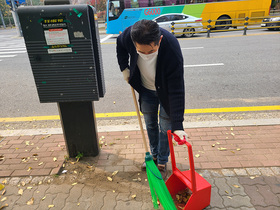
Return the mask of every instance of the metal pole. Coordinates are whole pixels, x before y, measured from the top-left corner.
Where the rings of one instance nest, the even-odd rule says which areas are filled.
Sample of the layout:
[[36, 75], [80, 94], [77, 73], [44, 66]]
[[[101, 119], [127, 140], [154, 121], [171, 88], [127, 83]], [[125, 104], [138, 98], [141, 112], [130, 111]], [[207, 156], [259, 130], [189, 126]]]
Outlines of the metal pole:
[[5, 23], [1, 9], [0, 10], [0, 14], [2, 21], [4, 29], [6, 29], [6, 27]]
[[15, 3], [14, 0], [12, 0], [11, 3], [12, 9], [12, 13], [14, 21], [16, 27], [18, 32], [18, 36], [22, 37], [23, 36], [19, 20], [18, 15], [16, 9]]

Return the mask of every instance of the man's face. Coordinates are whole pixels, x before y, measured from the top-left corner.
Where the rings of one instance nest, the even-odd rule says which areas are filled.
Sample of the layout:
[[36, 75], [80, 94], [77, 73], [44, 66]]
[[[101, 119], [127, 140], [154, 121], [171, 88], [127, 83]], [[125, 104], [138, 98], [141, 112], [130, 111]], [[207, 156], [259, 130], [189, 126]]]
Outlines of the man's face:
[[136, 41], [135, 45], [137, 52], [148, 55], [149, 54], [151, 54], [157, 51], [159, 48], [162, 38], [162, 37], [161, 35], [158, 45], [155, 45], [155, 42], [153, 42], [149, 45], [146, 45], [138, 44]]

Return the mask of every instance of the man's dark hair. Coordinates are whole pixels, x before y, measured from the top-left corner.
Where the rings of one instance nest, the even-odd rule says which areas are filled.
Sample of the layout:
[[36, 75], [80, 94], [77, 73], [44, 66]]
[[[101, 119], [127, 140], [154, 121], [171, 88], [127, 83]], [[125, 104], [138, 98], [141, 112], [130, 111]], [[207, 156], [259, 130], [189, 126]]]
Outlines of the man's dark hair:
[[137, 22], [132, 26], [131, 31], [131, 35], [132, 41], [142, 45], [149, 45], [154, 42], [156, 46], [157, 45], [158, 45], [160, 38], [161, 34], [159, 26], [157, 23], [151, 20], [146, 20], [144, 19]]

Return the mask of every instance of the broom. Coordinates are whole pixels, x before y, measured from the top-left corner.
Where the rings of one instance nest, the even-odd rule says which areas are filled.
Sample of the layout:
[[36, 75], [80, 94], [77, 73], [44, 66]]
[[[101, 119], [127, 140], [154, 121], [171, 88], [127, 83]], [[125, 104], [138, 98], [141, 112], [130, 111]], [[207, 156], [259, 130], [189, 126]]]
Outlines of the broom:
[[164, 209], [171, 210], [176, 210], [176, 207], [172, 198], [158, 169], [153, 160], [153, 159], [152, 155], [148, 152], [148, 149], [145, 136], [143, 127], [137, 102], [134, 89], [131, 87], [133, 97], [137, 115], [141, 132], [144, 145], [146, 153], [145, 160], [146, 166], [146, 170], [149, 183], [152, 199], [153, 205], [155, 209], [158, 209], [158, 205], [157, 200], [159, 199], [160, 202]]

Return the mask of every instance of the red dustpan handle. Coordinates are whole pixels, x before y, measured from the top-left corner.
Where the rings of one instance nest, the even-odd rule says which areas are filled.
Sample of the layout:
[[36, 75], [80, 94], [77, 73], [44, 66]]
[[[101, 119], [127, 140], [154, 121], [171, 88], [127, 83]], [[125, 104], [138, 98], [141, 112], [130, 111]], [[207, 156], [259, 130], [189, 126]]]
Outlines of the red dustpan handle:
[[174, 171], [181, 172], [179, 173], [187, 179], [188, 179], [176, 166], [174, 151], [173, 143], [172, 140], [172, 136], [174, 136], [174, 140], [178, 142], [179, 145], [183, 145], [183, 144], [187, 145], [188, 149], [189, 161], [190, 166], [191, 178], [190, 182], [192, 186], [192, 191], [195, 192], [196, 190], [196, 180], [194, 163], [193, 156], [192, 147], [190, 143], [185, 140], [187, 139], [181, 140], [179, 137], [179, 136], [173, 133], [169, 130], [167, 132], [168, 136], [170, 150], [172, 166], [173, 173]]

